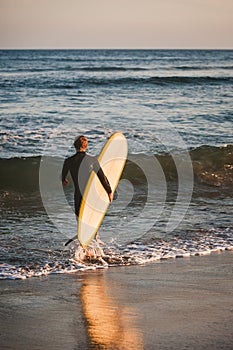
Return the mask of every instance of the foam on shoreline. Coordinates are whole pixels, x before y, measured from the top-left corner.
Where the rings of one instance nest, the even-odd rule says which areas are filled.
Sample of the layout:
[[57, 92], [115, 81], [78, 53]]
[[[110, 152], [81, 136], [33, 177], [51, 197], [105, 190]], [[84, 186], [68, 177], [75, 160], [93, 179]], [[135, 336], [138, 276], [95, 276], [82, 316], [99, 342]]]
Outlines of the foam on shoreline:
[[167, 241], [163, 240], [152, 240], [147, 242], [137, 241], [127, 245], [114, 245], [101, 247], [94, 241], [84, 250], [74, 242], [68, 250], [61, 251], [59, 256], [54, 254], [53, 258], [39, 263], [37, 262], [29, 265], [19, 266], [8, 263], [2, 263], [0, 266], [0, 279], [24, 279], [32, 277], [37, 277], [46, 276], [52, 274], [65, 274], [76, 273], [82, 271], [94, 270], [102, 268], [107, 268], [111, 266], [118, 266], [141, 265], [158, 262], [164, 260], [182, 258], [189, 258], [195, 256], [199, 256], [208, 255], [214, 252], [233, 251], [233, 237], [231, 232], [225, 232], [216, 236], [210, 235], [205, 237], [184, 239], [182, 238], [173, 238]]

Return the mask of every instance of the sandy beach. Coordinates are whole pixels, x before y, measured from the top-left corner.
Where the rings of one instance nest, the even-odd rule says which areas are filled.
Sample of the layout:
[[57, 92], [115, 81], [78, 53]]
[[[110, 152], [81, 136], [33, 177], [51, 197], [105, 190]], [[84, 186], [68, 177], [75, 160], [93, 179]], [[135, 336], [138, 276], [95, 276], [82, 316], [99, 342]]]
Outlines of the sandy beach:
[[232, 327], [233, 321], [233, 292], [232, 265], [233, 251], [221, 253], [213, 253], [207, 256], [167, 260], [143, 266], [115, 267], [66, 275], [51, 275], [46, 277], [15, 281], [1, 281], [1, 349], [34, 350], [47, 349], [66, 350], [91, 349], [113, 349], [117, 350], [132, 349], [232, 349], [233, 337]]

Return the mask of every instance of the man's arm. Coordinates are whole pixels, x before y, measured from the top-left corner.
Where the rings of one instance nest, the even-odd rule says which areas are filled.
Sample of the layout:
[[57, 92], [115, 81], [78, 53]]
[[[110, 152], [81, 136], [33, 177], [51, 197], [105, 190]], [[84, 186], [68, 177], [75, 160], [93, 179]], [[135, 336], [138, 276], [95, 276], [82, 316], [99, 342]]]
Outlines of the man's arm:
[[66, 178], [67, 175], [69, 170], [68, 159], [66, 159], [63, 164], [62, 173], [62, 182], [63, 186], [66, 186], [68, 184], [68, 180]]
[[110, 203], [113, 199], [113, 195], [111, 187], [108, 180], [103, 171], [98, 161], [96, 161], [93, 168], [97, 175], [102, 185], [106, 191], [108, 195]]
[[110, 203], [111, 202], [113, 201], [113, 195], [111, 187], [108, 180], [103, 171], [101, 167], [100, 167], [99, 171], [97, 173], [98, 178], [99, 178], [101, 183], [105, 189], [108, 195]]

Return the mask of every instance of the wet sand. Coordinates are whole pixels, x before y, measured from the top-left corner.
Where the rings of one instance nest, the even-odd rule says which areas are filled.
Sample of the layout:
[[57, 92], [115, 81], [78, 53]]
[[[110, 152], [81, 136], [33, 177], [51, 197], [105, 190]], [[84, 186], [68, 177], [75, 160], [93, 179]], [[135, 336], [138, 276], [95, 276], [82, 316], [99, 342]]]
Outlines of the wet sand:
[[1, 322], [0, 345], [2, 349], [32, 350], [37, 349], [55, 350], [102, 349], [110, 350], [139, 349], [169, 349], [195, 349], [232, 349], [233, 339], [233, 252], [222, 252], [200, 257], [167, 260], [144, 266], [116, 267], [68, 275], [52, 275], [47, 277], [35, 278], [19, 281], [0, 281], [1, 299], [0, 318]]

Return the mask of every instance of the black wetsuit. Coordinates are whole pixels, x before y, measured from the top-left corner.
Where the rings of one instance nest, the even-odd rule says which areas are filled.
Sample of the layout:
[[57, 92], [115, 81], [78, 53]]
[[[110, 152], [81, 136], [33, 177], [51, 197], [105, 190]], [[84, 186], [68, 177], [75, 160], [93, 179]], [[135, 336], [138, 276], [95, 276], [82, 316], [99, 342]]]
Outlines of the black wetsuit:
[[106, 176], [105, 175], [96, 157], [88, 155], [84, 152], [78, 151], [76, 154], [68, 158], [64, 162], [62, 172], [62, 182], [66, 180], [66, 177], [69, 171], [70, 171], [71, 176], [74, 184], [75, 190], [74, 194], [75, 212], [78, 217], [83, 194], [88, 180], [92, 170], [96, 173], [101, 183], [105, 189], [108, 194], [112, 192], [111, 187]]

